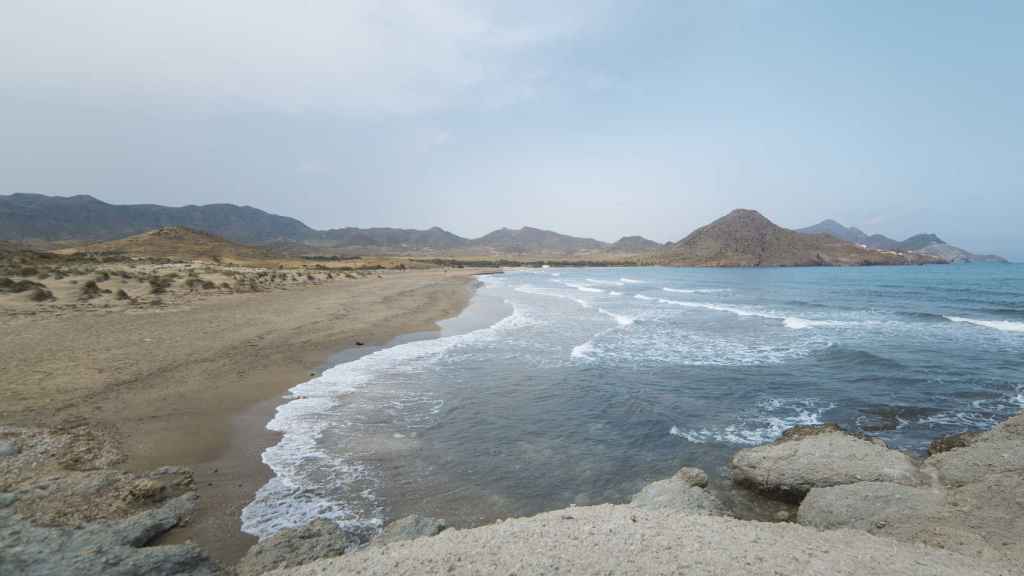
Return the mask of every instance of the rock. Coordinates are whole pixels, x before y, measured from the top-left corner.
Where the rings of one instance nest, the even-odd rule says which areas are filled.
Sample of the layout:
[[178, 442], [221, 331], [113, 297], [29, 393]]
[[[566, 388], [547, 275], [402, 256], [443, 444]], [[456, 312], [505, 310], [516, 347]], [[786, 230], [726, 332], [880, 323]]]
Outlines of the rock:
[[166, 492], [166, 487], [159, 482], [149, 479], [138, 479], [129, 486], [125, 496], [126, 501], [160, 501]]
[[966, 447], [981, 436], [981, 432], [969, 431], [960, 434], [952, 435], [939, 438], [934, 440], [929, 444], [928, 451], [928, 455], [932, 456], [943, 452], [947, 452], [956, 448]]
[[652, 483], [645, 487], [631, 499], [630, 505], [638, 508], [655, 511], [668, 511], [699, 515], [724, 516], [726, 512], [724, 507], [718, 499], [699, 485], [708, 483], [706, 475], [702, 470], [692, 468], [684, 468], [671, 478]]
[[706, 488], [708, 484], [708, 478], [705, 472], [699, 468], [689, 467], [683, 467], [675, 474], [674, 478], [681, 480], [691, 486], [702, 488]]
[[1015, 474], [989, 476], [982, 482], [951, 490], [940, 487], [920, 488], [889, 483], [869, 482], [811, 490], [799, 507], [798, 523], [821, 529], [856, 529], [906, 542], [916, 542], [987, 560], [1009, 561], [1024, 567], [1024, 551], [1020, 545], [1024, 528], [1024, 480]]
[[40, 576], [56, 574], [73, 574], [77, 576], [211, 576], [219, 573], [219, 568], [192, 544], [139, 548], [182, 521], [193, 508], [195, 495], [187, 495], [168, 501], [163, 507], [136, 515], [119, 522], [97, 522], [77, 528], [62, 528], [38, 527], [18, 517], [11, 507], [0, 508], [0, 574], [17, 574], [21, 576]]
[[989, 431], [968, 440], [968, 447], [935, 454], [926, 459], [926, 464], [933, 466], [937, 469], [943, 483], [949, 486], [961, 486], [981, 480], [989, 475], [1008, 473], [1024, 474], [1024, 413], [1011, 418]]
[[828, 433], [837, 432], [844, 432], [841, 427], [834, 423], [826, 423], [818, 425], [798, 425], [784, 430], [781, 436], [775, 443], [797, 440]]
[[862, 482], [846, 485], [811, 489], [798, 509], [798, 523], [822, 529], [851, 528], [874, 532], [881, 528], [903, 522], [922, 522], [929, 518], [938, 518], [944, 514], [946, 495], [943, 489], [915, 487], [886, 482]]
[[830, 428], [811, 431], [805, 429], [782, 438], [774, 443], [738, 451], [731, 460], [731, 469], [734, 482], [749, 487], [769, 496], [789, 501], [799, 501], [811, 488], [835, 486], [865, 481], [891, 482], [908, 485], [916, 485], [927, 482], [927, 478], [907, 455], [847, 433]]
[[12, 441], [0, 441], [0, 457], [8, 457], [17, 455], [19, 452], [17, 445]]
[[435, 536], [447, 528], [446, 521], [413, 514], [394, 521], [387, 525], [381, 533], [373, 539], [372, 544], [386, 544], [423, 537]]
[[325, 519], [317, 519], [302, 527], [285, 529], [255, 544], [240, 561], [236, 569], [238, 576], [255, 576], [274, 569], [292, 567], [318, 560], [343, 555], [349, 547], [356, 545], [356, 541], [348, 535], [332, 521]]
[[0, 508], [6, 508], [13, 505], [16, 502], [17, 498], [16, 494], [12, 493], [0, 493]]

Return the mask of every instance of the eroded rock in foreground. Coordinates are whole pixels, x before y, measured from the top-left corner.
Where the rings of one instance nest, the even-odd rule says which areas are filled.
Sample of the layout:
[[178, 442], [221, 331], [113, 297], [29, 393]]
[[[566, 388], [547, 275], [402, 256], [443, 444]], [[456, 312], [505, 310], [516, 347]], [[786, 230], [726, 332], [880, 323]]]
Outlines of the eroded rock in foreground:
[[77, 576], [211, 576], [218, 573], [218, 567], [192, 544], [145, 547], [157, 537], [175, 526], [191, 513], [195, 499], [194, 493], [171, 499], [160, 508], [144, 512], [116, 522], [97, 522], [76, 528], [36, 526], [17, 516], [11, 505], [0, 508], [0, 573], [24, 576], [47, 576], [55, 574], [73, 574]]
[[688, 514], [720, 516], [727, 515], [726, 509], [718, 499], [704, 488], [708, 482], [706, 474], [698, 468], [683, 468], [672, 477], [648, 485], [632, 498], [630, 504], [639, 508], [655, 511], [669, 511]]
[[981, 576], [1013, 574], [1005, 566], [922, 546], [897, 542], [856, 531], [823, 531], [788, 523], [765, 523], [741, 521], [728, 518], [646, 510], [628, 505], [602, 505], [571, 508], [467, 530], [448, 530], [436, 536], [374, 547], [296, 568], [272, 572], [276, 576], [328, 576], [350, 574], [399, 576], [403, 575], [538, 574], [710, 574], [723, 575], [778, 574], [826, 574], [840, 576], [878, 575]]
[[357, 544], [356, 540], [348, 535], [332, 521], [325, 519], [317, 519], [302, 527], [285, 529], [254, 545], [241, 560], [237, 567], [238, 576], [256, 576], [277, 568], [291, 567], [321, 559], [339, 556], [345, 553], [348, 548]]
[[388, 524], [379, 535], [372, 540], [372, 544], [379, 545], [388, 544], [401, 541], [412, 540], [417, 538], [434, 536], [447, 529], [447, 523], [443, 520], [412, 514], [398, 519]]
[[734, 482], [752, 488], [765, 495], [791, 501], [800, 501], [812, 488], [837, 486], [867, 481], [886, 482], [914, 486], [927, 483], [929, 479], [906, 454], [885, 447], [884, 443], [844, 432], [833, 425], [821, 427], [800, 427], [792, 430], [774, 443], [738, 451], [731, 460], [731, 471]]
[[1015, 567], [1015, 573], [1024, 574], [1024, 415], [1018, 415], [988, 432], [960, 437], [942, 444], [946, 449], [931, 456], [924, 464], [937, 471], [937, 483], [927, 488], [916, 488], [889, 483], [867, 482], [811, 490], [800, 506], [799, 523], [823, 529], [853, 528], [907, 542], [914, 542], [952, 550], [975, 558], [1003, 560]]

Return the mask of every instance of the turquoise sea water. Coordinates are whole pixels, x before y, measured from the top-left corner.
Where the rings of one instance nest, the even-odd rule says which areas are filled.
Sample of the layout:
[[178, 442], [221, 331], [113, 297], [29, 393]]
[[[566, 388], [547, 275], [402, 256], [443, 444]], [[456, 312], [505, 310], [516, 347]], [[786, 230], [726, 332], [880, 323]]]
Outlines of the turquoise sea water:
[[468, 311], [446, 323], [439, 338], [411, 339], [340, 364], [296, 388], [269, 427], [284, 432], [283, 441], [263, 454], [277, 475], [243, 514], [244, 529], [262, 535], [324, 515], [354, 529], [372, 529], [385, 519], [415, 512], [442, 517], [462, 526], [577, 504], [623, 501], [642, 486], [687, 464], [705, 468], [713, 477], [725, 478], [728, 459], [738, 448], [771, 441], [789, 426], [829, 421], [882, 438], [897, 448], [921, 453], [935, 436], [988, 427], [1024, 408], [1024, 265], [968, 265], [907, 267], [759, 269], [598, 268], [518, 270], [485, 278]]

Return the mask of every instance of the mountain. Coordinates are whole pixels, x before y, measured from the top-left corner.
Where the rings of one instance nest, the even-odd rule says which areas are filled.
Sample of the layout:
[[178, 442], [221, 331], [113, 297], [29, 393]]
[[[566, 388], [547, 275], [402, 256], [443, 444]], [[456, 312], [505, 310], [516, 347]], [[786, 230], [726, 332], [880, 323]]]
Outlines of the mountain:
[[773, 223], [757, 211], [738, 209], [704, 227], [698, 229], [682, 240], [670, 246], [656, 258], [658, 263], [687, 266], [792, 266], [902, 264], [924, 262], [931, 260], [923, 256], [907, 256], [865, 248], [826, 234], [805, 234], [783, 228]]
[[857, 244], [868, 244], [870, 240], [869, 236], [858, 228], [852, 227], [846, 227], [834, 220], [827, 219], [815, 225], [795, 231], [806, 234], [828, 234], [836, 238]]
[[625, 236], [608, 246], [608, 249], [615, 252], [632, 253], [639, 253], [659, 250], [665, 246], [641, 236]]
[[119, 238], [163, 227], [182, 226], [215, 234], [237, 242], [256, 244], [284, 240], [299, 240], [314, 232], [298, 220], [270, 214], [252, 207], [223, 204], [200, 206], [169, 207], [153, 205], [115, 205], [106, 203], [87, 195], [56, 197], [33, 194], [13, 194], [0, 197], [0, 239], [16, 240], [79, 241], [101, 241]]
[[918, 234], [901, 241], [878, 234], [868, 235], [854, 227], [846, 227], [831, 218], [809, 227], [795, 230], [805, 234], [828, 234], [836, 238], [863, 245], [873, 249], [916, 253], [956, 263], [969, 262], [1007, 262], [1002, 257], [991, 255], [977, 255], [960, 248], [947, 244], [935, 234]]
[[295, 219], [271, 214], [252, 207], [227, 204], [175, 207], [152, 205], [113, 205], [85, 195], [60, 197], [31, 194], [0, 195], [0, 240], [102, 242], [123, 238], [162, 228], [180, 227], [216, 235], [233, 242], [286, 248], [289, 253], [301, 253], [304, 247], [341, 250], [351, 253], [481, 252], [518, 254], [547, 252], [565, 254], [606, 249], [608, 245], [593, 239], [574, 237], [529, 227], [513, 230], [504, 228], [472, 241], [436, 227], [425, 230], [390, 228], [343, 228], [318, 231]]
[[60, 251], [82, 253], [113, 253], [139, 257], [188, 259], [195, 258], [217, 258], [225, 260], [257, 260], [271, 258], [275, 255], [269, 250], [235, 243], [215, 235], [182, 227], [167, 227], [116, 240], [88, 245]]
[[519, 253], [539, 253], [550, 252], [567, 253], [602, 250], [608, 247], [606, 243], [587, 238], [581, 238], [565, 235], [550, 231], [529, 227], [525, 227], [518, 229], [502, 228], [475, 240], [469, 241], [469, 246], [476, 248], [486, 248], [504, 252]]
[[307, 239], [307, 243], [333, 246], [386, 248], [416, 250], [428, 249], [439, 250], [449, 250], [465, 247], [470, 241], [437, 227], [424, 230], [389, 228], [369, 228], [365, 229], [348, 227], [313, 233]]
[[974, 254], [960, 248], [943, 243], [933, 243], [914, 251], [916, 253], [928, 255], [938, 258], [951, 263], [968, 263], [979, 262], [1006, 263], [1008, 262], [1004, 257], [993, 255], [984, 255]]

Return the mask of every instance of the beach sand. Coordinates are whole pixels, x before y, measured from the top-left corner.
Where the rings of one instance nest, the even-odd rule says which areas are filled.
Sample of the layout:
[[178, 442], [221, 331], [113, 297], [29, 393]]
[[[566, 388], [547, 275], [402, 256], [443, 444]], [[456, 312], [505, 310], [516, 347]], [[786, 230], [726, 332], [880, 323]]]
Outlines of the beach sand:
[[67, 310], [29, 315], [18, 313], [0, 314], [0, 398], [0, 424], [11, 426], [58, 427], [67, 422], [84, 423], [97, 434], [109, 436], [124, 455], [121, 469], [140, 472], [171, 464], [192, 467], [201, 505], [191, 523], [166, 535], [163, 542], [195, 541], [221, 564], [231, 565], [256, 539], [240, 532], [239, 512], [271, 474], [259, 456], [277, 438], [264, 428], [286, 390], [308, 378], [335, 353], [358, 342], [382, 345], [398, 334], [436, 329], [435, 321], [454, 316], [470, 301], [476, 269], [396, 271], [274, 291], [211, 296], [166, 307], [102, 310]]

